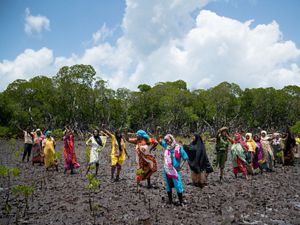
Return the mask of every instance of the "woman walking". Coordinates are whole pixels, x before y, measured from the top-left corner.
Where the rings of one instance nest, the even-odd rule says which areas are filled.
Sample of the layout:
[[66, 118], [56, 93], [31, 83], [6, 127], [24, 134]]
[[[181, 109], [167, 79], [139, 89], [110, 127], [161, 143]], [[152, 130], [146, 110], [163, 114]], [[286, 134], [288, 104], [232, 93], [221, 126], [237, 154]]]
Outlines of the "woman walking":
[[40, 129], [37, 129], [34, 136], [34, 140], [32, 148], [32, 164], [39, 163], [40, 165], [44, 163], [44, 156], [43, 152], [42, 143], [45, 137], [43, 135]]
[[167, 134], [164, 138], [164, 139], [159, 138], [159, 142], [163, 148], [164, 150], [164, 179], [166, 183], [166, 189], [168, 196], [168, 203], [171, 204], [173, 203], [172, 198], [172, 190], [173, 186], [176, 189], [179, 201], [179, 205], [183, 205], [183, 192], [184, 190], [182, 181], [181, 172], [180, 172], [188, 158], [188, 156], [183, 147], [178, 144], [177, 144], [175, 139], [171, 134]]
[[231, 156], [233, 168], [233, 172], [236, 178], [237, 178], [238, 173], [242, 173], [245, 177], [247, 179], [248, 179], [246, 166], [248, 163], [246, 160], [245, 154], [242, 142], [242, 138], [240, 134], [236, 132], [235, 136], [234, 143], [231, 147]]
[[247, 150], [245, 152], [247, 163], [247, 170], [248, 174], [254, 175], [254, 170], [258, 168], [259, 166], [257, 159], [255, 157], [256, 147], [256, 143], [253, 139], [252, 137], [252, 133], [246, 133], [246, 138]]
[[95, 129], [92, 136], [86, 141], [86, 145], [91, 147], [90, 151], [89, 152], [89, 162], [86, 174], [88, 174], [89, 171], [92, 165], [95, 165], [96, 167], [96, 173], [95, 171], [96, 176], [97, 176], [99, 168], [100, 158], [100, 153], [104, 148], [106, 143], [107, 137], [105, 136], [100, 136], [100, 133], [98, 129]]
[[[107, 130], [105, 130], [105, 132], [107, 135], [107, 136], [111, 138], [112, 147], [111, 154], [111, 180], [114, 181], [119, 181], [120, 177], [120, 173], [122, 168], [122, 165], [126, 158], [127, 153], [126, 150], [126, 145], [121, 133], [120, 130], [118, 130], [113, 134]], [[117, 173], [115, 178], [114, 176], [115, 172], [117, 169]]]
[[294, 138], [291, 134], [289, 130], [287, 133], [286, 143], [285, 141], [284, 158], [284, 165], [289, 165], [294, 166], [294, 159], [295, 159], [294, 155], [294, 151], [296, 146], [296, 142]]
[[155, 139], [151, 138], [150, 137], [144, 130], [138, 130], [136, 133], [136, 137], [132, 138], [129, 138], [128, 135], [127, 130], [125, 130], [125, 140], [131, 143], [136, 145], [136, 158], [137, 168], [136, 172], [137, 192], [141, 191], [140, 190], [140, 182], [144, 180], [147, 180], [147, 187], [150, 188], [152, 187], [150, 178], [157, 170], [157, 162], [155, 158], [151, 153], [151, 151], [155, 149], [158, 144], [158, 143]]
[[22, 159], [22, 161], [23, 163], [27, 155], [27, 162], [29, 162], [30, 157], [32, 149], [34, 136], [34, 133], [30, 131], [30, 127], [27, 127], [26, 130], [23, 130], [24, 138], [24, 151]]
[[273, 166], [274, 156], [272, 148], [270, 142], [272, 138], [269, 138], [266, 131], [261, 131], [261, 142], [264, 154], [264, 158], [263, 160], [267, 163], [268, 167], [268, 172], [273, 172]]
[[80, 167], [79, 162], [78, 164], [77, 159], [75, 151], [74, 136], [72, 130], [68, 127], [67, 127], [64, 133], [65, 133], [64, 138], [64, 173], [66, 173], [69, 169], [71, 172], [71, 174], [74, 174], [74, 169], [76, 169]]
[[46, 171], [47, 169], [47, 172], [50, 168], [55, 167], [56, 171], [58, 171], [58, 166], [56, 157], [55, 152], [55, 148], [56, 144], [54, 139], [52, 136], [51, 130], [46, 132], [46, 137], [43, 141], [44, 159]]
[[183, 147], [188, 156], [189, 160], [188, 159], [190, 170], [191, 168], [191, 175], [192, 183], [196, 186], [202, 187], [206, 185], [207, 185], [207, 178], [209, 173], [213, 172], [213, 169], [209, 161], [206, 151], [204, 143], [200, 135], [198, 134], [194, 134], [194, 138], [192, 142], [188, 145], [184, 145]]
[[233, 143], [233, 141], [229, 136], [227, 127], [222, 127], [222, 128], [218, 130], [217, 134], [216, 143], [216, 155], [215, 166], [218, 166], [220, 169], [220, 181], [222, 181], [224, 176], [224, 172], [225, 164], [227, 160], [228, 150], [230, 143]]

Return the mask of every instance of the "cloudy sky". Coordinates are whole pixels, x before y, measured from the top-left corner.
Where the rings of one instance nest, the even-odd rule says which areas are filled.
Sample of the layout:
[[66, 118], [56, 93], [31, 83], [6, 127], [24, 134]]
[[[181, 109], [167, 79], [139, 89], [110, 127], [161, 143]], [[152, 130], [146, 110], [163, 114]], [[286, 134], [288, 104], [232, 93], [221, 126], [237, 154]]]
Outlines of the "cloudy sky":
[[87, 0], [0, 0], [0, 91], [4, 90], [8, 84], [16, 79], [28, 79], [37, 75], [54, 76], [63, 65], [90, 64], [96, 69], [98, 76], [108, 81], [110, 88], [126, 87], [133, 90], [141, 83], [154, 84], [161, 81], [171, 81], [182, 79], [188, 82], [189, 88], [209, 88], [223, 81], [234, 82], [243, 87], [265, 87], [272, 86], [278, 88], [292, 84], [300, 85], [300, 1], [296, 0], [151, 0], [119, 0], [109, 1]]

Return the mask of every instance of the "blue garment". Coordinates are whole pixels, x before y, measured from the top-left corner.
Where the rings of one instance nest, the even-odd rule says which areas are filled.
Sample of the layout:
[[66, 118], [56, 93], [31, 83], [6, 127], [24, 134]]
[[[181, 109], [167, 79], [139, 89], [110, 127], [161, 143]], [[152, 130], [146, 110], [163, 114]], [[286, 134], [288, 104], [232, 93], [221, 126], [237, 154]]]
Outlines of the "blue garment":
[[138, 130], [136, 133], [136, 135], [145, 139], [150, 139], [150, 136], [143, 130]]
[[[163, 176], [166, 182], [166, 191], [169, 192], [171, 191], [172, 187], [174, 187], [178, 193], [183, 193], [184, 189], [183, 190], [183, 185], [182, 180], [181, 173], [179, 169], [182, 160], [188, 160], [188, 156], [182, 146], [180, 146], [180, 158], [178, 159], [176, 159], [174, 149], [170, 150], [171, 155], [172, 163], [178, 174], [178, 178], [177, 179], [173, 178], [173, 179], [168, 178], [166, 172], [164, 168], [163, 172]], [[166, 149], [167, 147], [167, 145], [165, 141], [163, 139], [160, 143], [163, 148]]]

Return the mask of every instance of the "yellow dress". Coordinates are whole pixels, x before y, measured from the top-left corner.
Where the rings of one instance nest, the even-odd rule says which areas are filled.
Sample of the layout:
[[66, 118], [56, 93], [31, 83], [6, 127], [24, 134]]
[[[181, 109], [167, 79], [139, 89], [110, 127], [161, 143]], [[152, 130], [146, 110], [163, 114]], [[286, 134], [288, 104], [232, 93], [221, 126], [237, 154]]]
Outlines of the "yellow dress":
[[44, 152], [44, 159], [45, 167], [48, 168], [52, 166], [55, 166], [56, 162], [55, 150], [54, 148], [55, 144], [55, 140], [52, 138], [47, 138], [43, 140]]
[[125, 161], [126, 157], [126, 145], [123, 139], [121, 139], [121, 142], [122, 150], [120, 153], [118, 143], [116, 138], [113, 134], [112, 136], [112, 145], [111, 158], [111, 162], [112, 166], [114, 166], [118, 164], [120, 165]]

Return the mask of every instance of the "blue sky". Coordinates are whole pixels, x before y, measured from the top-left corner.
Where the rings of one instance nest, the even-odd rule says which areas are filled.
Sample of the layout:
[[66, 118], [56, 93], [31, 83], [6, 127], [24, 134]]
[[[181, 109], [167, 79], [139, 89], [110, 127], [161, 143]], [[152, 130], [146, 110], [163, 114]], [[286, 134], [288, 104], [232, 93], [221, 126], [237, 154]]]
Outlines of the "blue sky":
[[[112, 88], [125, 87], [133, 89], [140, 83], [154, 84], [160, 81], [180, 79], [186, 80], [191, 88], [208, 88], [225, 80], [237, 83], [243, 87], [275, 86], [279, 88], [291, 84], [300, 85], [300, 31], [299, 27], [300, 15], [300, 1], [294, 0], [189, 0], [150, 1], [146, 0], [109, 1], [87, 0], [46, 0], [42, 1], [24, 0], [1, 0], [0, 5], [0, 26], [2, 30], [0, 37], [0, 91], [6, 88], [9, 83], [18, 78], [28, 79], [36, 75], [54, 75], [61, 66], [82, 63], [90, 64], [94, 66], [99, 76], [106, 80]], [[240, 76], [242, 72], [254, 81], [246, 83]], [[252, 23], [246, 24], [251, 19]]]

